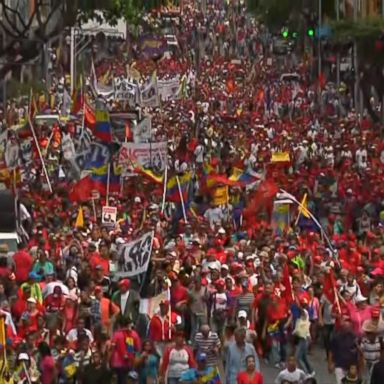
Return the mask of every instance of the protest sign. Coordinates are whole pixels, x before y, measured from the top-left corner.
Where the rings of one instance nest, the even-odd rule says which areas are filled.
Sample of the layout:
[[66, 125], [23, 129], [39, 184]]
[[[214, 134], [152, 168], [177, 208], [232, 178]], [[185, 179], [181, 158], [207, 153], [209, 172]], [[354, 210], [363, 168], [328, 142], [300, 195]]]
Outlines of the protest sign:
[[115, 224], [117, 220], [117, 208], [115, 207], [103, 206], [102, 209], [102, 223], [105, 224]]
[[115, 276], [122, 277], [131, 277], [139, 275], [147, 271], [151, 255], [152, 249], [153, 232], [148, 232], [140, 238], [128, 243], [123, 245], [120, 251], [118, 271]]
[[139, 90], [137, 85], [133, 82], [129, 82], [127, 79], [115, 78], [114, 81], [114, 94], [116, 99], [119, 100], [127, 100], [130, 106], [135, 106], [138, 101], [138, 94]]
[[123, 143], [120, 150], [118, 163], [124, 168], [132, 168], [138, 165], [146, 169], [152, 169], [156, 171], [163, 171], [165, 168], [167, 160], [167, 142], [160, 142], [156, 143]]
[[178, 75], [177, 77], [171, 79], [165, 80], [158, 80], [158, 90], [159, 96], [161, 100], [166, 101], [175, 99], [179, 98], [180, 79]]
[[150, 116], [146, 116], [138, 123], [133, 127], [133, 138], [135, 143], [142, 143], [146, 141], [151, 139], [152, 122], [152, 118]]

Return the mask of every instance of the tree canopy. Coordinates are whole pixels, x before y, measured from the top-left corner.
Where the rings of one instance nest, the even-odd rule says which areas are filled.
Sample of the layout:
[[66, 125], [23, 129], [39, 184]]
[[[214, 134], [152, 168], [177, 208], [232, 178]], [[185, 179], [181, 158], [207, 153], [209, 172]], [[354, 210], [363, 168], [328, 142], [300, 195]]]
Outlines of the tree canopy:
[[84, 23], [91, 19], [103, 20], [112, 25], [116, 24], [119, 18], [123, 18], [132, 24], [139, 24], [142, 12], [162, 4], [164, 0], [150, 0], [146, 1], [138, 0], [51, 0], [48, 7], [45, 0], [35, 0], [33, 11], [27, 16], [20, 5], [26, 2], [9, 2], [5, 0], [0, 0], [0, 9], [2, 13], [0, 20], [0, 33], [5, 36], [5, 44], [0, 44], [0, 57], [4, 63], [0, 68], [0, 78], [4, 77], [10, 70], [32, 60], [41, 54], [43, 45], [59, 35], [67, 28]]

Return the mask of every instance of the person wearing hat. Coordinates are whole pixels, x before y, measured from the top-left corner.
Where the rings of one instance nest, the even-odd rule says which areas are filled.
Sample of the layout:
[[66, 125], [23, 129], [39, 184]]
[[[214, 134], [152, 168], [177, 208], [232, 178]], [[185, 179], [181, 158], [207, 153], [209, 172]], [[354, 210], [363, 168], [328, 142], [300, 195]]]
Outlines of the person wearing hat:
[[380, 360], [381, 352], [381, 341], [382, 337], [378, 331], [378, 327], [380, 319], [380, 308], [375, 308], [371, 309], [372, 320], [366, 320], [363, 325], [362, 329], [363, 331], [363, 335], [360, 342], [360, 350], [365, 363], [364, 366], [364, 372], [363, 377], [365, 382], [369, 383], [371, 371], [374, 365]]
[[225, 290], [225, 279], [219, 279], [215, 281], [214, 286], [216, 290], [212, 292], [209, 298], [210, 318], [210, 324], [212, 331], [217, 333], [221, 337], [223, 336], [223, 332], [228, 318], [231, 302], [230, 294]]
[[254, 344], [256, 340], [257, 336], [254, 327], [248, 319], [248, 315], [246, 311], [245, 310], [241, 310], [237, 312], [238, 325], [240, 328], [244, 328], [246, 331], [246, 342]]
[[368, 304], [368, 299], [360, 293], [355, 298], [355, 305], [350, 305], [350, 315], [352, 322], [353, 328], [355, 332], [358, 336], [362, 336], [362, 326], [365, 321], [371, 318], [371, 308]]
[[120, 308], [108, 298], [104, 297], [103, 288], [100, 286], [96, 286], [94, 290], [94, 298], [92, 298], [91, 313], [94, 315], [92, 325], [97, 328], [101, 326], [107, 330], [108, 334], [112, 334], [113, 327], [120, 312]]
[[196, 368], [192, 368], [188, 370], [181, 375], [179, 383], [182, 384], [186, 384], [202, 382], [207, 382], [207, 378], [211, 378], [210, 381], [213, 382], [218, 378], [219, 380], [218, 370], [215, 368], [207, 365], [207, 354], [203, 352], [199, 352], [196, 356], [196, 360], [197, 364]]
[[138, 384], [139, 382], [139, 375], [137, 371], [133, 370], [132, 369], [129, 373], [128, 371], [127, 380], [127, 384]]
[[140, 295], [137, 291], [131, 288], [131, 283], [129, 279], [125, 278], [118, 283], [119, 290], [112, 294], [111, 301], [115, 304], [120, 308], [120, 312], [124, 317], [128, 317], [136, 324], [139, 314]]
[[28, 276], [28, 282], [23, 283], [21, 286], [22, 290], [26, 287], [28, 287], [30, 291], [30, 296], [36, 299], [39, 304], [43, 304], [43, 297], [41, 288], [39, 282], [41, 280], [41, 276], [38, 274], [34, 272], [30, 272]]
[[16, 366], [15, 367], [12, 376], [13, 381], [16, 383], [25, 384], [34, 383], [38, 383], [40, 378], [40, 373], [37, 366], [35, 359], [30, 357], [27, 352], [20, 352], [17, 356]]
[[149, 328], [149, 336], [151, 340], [155, 343], [155, 346], [161, 357], [165, 348], [167, 344], [171, 342], [172, 338], [172, 333], [174, 332], [177, 321], [178, 315], [174, 312], [170, 312], [170, 300], [161, 300], [159, 304], [160, 309], [159, 312], [153, 315], [150, 321]]

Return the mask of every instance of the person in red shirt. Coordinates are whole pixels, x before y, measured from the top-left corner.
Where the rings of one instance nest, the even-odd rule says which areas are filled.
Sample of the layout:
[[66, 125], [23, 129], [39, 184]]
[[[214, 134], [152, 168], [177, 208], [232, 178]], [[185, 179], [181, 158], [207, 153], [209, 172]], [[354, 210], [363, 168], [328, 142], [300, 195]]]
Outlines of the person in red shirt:
[[187, 308], [187, 304], [189, 297], [187, 288], [182, 285], [178, 278], [177, 274], [173, 270], [167, 275], [171, 281], [170, 296], [171, 294], [171, 309], [177, 313], [181, 313]]
[[160, 303], [160, 312], [154, 315], [150, 321], [149, 330], [149, 334], [150, 338], [155, 344], [156, 349], [158, 350], [161, 356], [162, 356], [165, 346], [168, 343], [172, 340], [172, 334], [174, 331], [178, 316], [175, 312], [170, 312], [169, 307], [171, 303], [167, 300], [162, 300]]
[[242, 371], [239, 372], [237, 378], [237, 384], [263, 384], [264, 382], [262, 374], [256, 370], [255, 361], [254, 357], [253, 356], [250, 356], [246, 357], [246, 370]]
[[126, 383], [126, 378], [129, 371], [133, 366], [136, 354], [141, 351], [141, 340], [136, 331], [132, 329], [133, 324], [131, 319], [127, 317], [120, 317], [120, 329], [115, 332], [112, 337], [111, 344], [112, 349], [110, 365], [117, 375], [117, 383]]
[[23, 247], [19, 247], [21, 248], [13, 255], [13, 259], [15, 264], [15, 274], [17, 283], [20, 284], [26, 282], [28, 279], [29, 272], [31, 271], [34, 262], [32, 257]]

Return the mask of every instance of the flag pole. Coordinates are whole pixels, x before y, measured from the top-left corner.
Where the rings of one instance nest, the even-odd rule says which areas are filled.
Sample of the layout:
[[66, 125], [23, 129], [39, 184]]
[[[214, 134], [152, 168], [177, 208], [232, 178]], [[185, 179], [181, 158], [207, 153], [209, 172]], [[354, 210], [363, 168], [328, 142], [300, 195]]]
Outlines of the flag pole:
[[164, 177], [163, 194], [162, 205], [161, 209], [161, 213], [163, 213], [165, 208], [166, 196], [167, 187], [168, 177], [168, 167], [167, 163], [165, 169], [164, 173]]
[[179, 179], [178, 175], [176, 175], [176, 179], [178, 187], [179, 194], [181, 202], [183, 214], [184, 220], [186, 224], [188, 222], [186, 214], [184, 201], [182, 193]]
[[108, 167], [107, 180], [106, 197], [106, 206], [109, 206], [109, 198], [110, 182], [110, 177], [111, 167], [111, 163], [109, 163]]
[[36, 135], [33, 125], [30, 113], [32, 102], [32, 92], [31, 90], [30, 97], [30, 108], [28, 112], [28, 120], [31, 130], [35, 144], [37, 148], [38, 153], [40, 160], [42, 163], [43, 172], [47, 182], [50, 193], [52, 193], [52, 187], [49, 178], [44, 160], [41, 151]]

